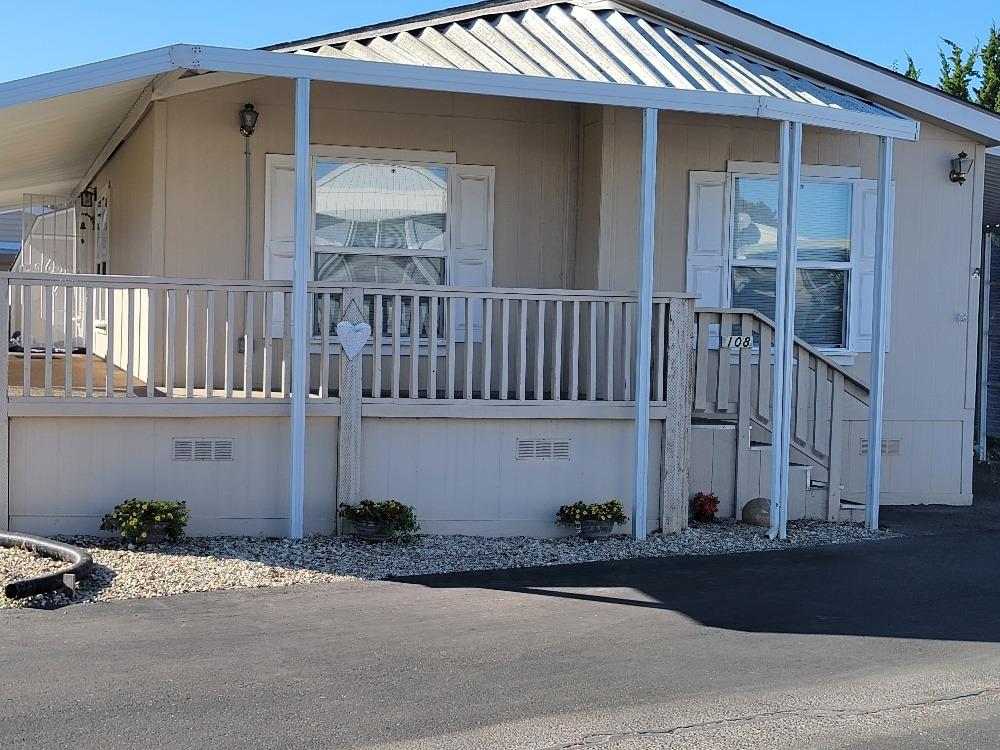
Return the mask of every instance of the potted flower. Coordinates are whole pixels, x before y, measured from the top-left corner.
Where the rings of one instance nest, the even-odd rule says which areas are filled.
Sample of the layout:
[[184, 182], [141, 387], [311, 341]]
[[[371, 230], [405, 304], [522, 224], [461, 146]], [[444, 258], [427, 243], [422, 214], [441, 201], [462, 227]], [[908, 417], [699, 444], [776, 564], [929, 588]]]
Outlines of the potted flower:
[[119, 504], [102, 519], [101, 530], [117, 532], [122, 541], [139, 545], [151, 543], [155, 544], [167, 541], [175, 541], [181, 538], [190, 516], [190, 512], [184, 501], [156, 500], [146, 500], [134, 498]]
[[613, 499], [603, 503], [586, 503], [579, 501], [571, 505], [565, 505], [560, 507], [556, 515], [556, 523], [560, 525], [578, 527], [580, 537], [588, 541], [603, 540], [609, 539], [615, 525], [624, 524], [628, 519], [621, 501]]
[[694, 520], [700, 523], [713, 523], [717, 521], [716, 514], [719, 508], [719, 500], [716, 494], [709, 492], [699, 492], [695, 497], [693, 501], [693, 508]]
[[375, 542], [385, 542], [409, 536], [417, 532], [420, 527], [417, 521], [414, 508], [394, 500], [390, 499], [381, 501], [364, 500], [355, 505], [341, 504], [339, 513], [342, 519], [351, 522], [354, 536], [364, 541]]

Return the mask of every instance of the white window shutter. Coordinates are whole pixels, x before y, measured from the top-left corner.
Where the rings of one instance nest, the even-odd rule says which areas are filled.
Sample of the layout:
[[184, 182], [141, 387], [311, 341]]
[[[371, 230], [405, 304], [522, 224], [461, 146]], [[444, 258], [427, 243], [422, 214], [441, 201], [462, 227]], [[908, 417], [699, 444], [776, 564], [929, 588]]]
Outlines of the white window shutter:
[[[293, 278], [294, 255], [295, 171], [294, 157], [286, 155], [268, 154], [266, 168], [264, 249], [263, 270], [265, 280], [289, 281]], [[284, 310], [280, 294], [272, 294], [271, 337], [283, 338]]]
[[696, 303], [697, 307], [722, 307], [728, 305], [727, 239], [726, 216], [727, 174], [722, 172], [691, 171], [690, 176], [688, 227], [687, 292], [701, 294]]
[[[453, 170], [453, 178], [451, 194], [452, 204], [450, 213], [451, 229], [451, 260], [450, 285], [460, 287], [488, 287], [492, 285], [493, 263], [493, 237], [495, 168], [491, 166], [456, 165]], [[472, 301], [473, 341], [480, 341], [482, 337], [482, 302]], [[465, 340], [465, 312], [461, 303], [455, 302], [456, 337], [460, 340]]]
[[[851, 246], [851, 274], [849, 298], [849, 349], [854, 352], [870, 352], [872, 348], [875, 263], [878, 205], [878, 184], [876, 180], [855, 180]], [[887, 320], [891, 320], [890, 311], [887, 307], [886, 312]], [[891, 199], [894, 207], [894, 184]], [[892, 232], [892, 215], [890, 215], [890, 232]], [[888, 348], [888, 335], [885, 343]]]

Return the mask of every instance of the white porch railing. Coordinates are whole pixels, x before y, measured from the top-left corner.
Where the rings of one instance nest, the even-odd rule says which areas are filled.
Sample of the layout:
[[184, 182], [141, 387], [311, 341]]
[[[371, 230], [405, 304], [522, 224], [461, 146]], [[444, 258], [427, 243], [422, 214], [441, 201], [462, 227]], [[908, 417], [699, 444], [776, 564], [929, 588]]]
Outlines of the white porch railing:
[[[365, 396], [371, 400], [496, 401], [527, 403], [577, 401], [628, 404], [634, 402], [636, 317], [634, 296], [614, 292], [514, 289], [472, 289], [429, 287], [363, 288], [363, 316], [373, 328], [363, 367]], [[322, 332], [333, 334], [340, 312], [337, 300], [343, 289], [311, 284], [320, 352], [320, 395], [326, 391], [327, 350], [336, 347]], [[666, 321], [671, 298], [661, 297], [654, 302], [654, 352], [652, 401], [664, 401], [664, 364], [667, 356]]]
[[[9, 368], [11, 398], [137, 398], [214, 399], [287, 398], [289, 394], [290, 349], [264, 335], [266, 322], [275, 306], [287, 309], [292, 285], [283, 283], [15, 273], [7, 274], [12, 332], [20, 332], [24, 353], [15, 352]], [[96, 310], [104, 310], [104, 320], [96, 320]]]
[[[636, 296], [618, 292], [344, 285], [318, 282], [309, 284], [311, 337], [307, 379], [310, 400], [338, 401], [343, 352], [336, 334], [345, 288], [361, 299], [361, 315], [373, 329], [363, 354], [363, 396], [370, 402], [438, 403], [487, 402], [542, 404], [565, 402], [622, 405], [635, 403]], [[291, 282], [285, 282], [5, 273], [10, 303], [10, 329], [19, 332], [25, 351], [9, 355], [11, 399], [164, 399], [221, 401], [284, 400], [291, 397]], [[650, 398], [654, 404], [666, 403], [670, 305], [692, 305], [688, 294], [654, 299]], [[104, 321], [96, 320], [97, 309], [106, 309]]]

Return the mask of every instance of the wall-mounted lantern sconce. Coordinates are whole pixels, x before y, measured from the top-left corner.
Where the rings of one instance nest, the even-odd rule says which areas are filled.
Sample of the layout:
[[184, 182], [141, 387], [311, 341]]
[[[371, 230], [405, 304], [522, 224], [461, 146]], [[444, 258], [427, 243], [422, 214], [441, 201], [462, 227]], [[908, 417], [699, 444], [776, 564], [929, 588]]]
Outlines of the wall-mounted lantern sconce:
[[949, 176], [951, 181], [960, 185], [965, 183], [969, 174], [972, 170], [974, 164], [973, 160], [969, 158], [967, 153], [963, 151], [956, 158], [951, 160], [951, 171]]
[[89, 188], [80, 193], [80, 203], [82, 208], [89, 208], [93, 207], [96, 199], [96, 188]]
[[253, 135], [259, 117], [259, 113], [254, 107], [252, 103], [247, 103], [239, 113], [240, 127], [240, 132], [244, 137], [249, 138]]

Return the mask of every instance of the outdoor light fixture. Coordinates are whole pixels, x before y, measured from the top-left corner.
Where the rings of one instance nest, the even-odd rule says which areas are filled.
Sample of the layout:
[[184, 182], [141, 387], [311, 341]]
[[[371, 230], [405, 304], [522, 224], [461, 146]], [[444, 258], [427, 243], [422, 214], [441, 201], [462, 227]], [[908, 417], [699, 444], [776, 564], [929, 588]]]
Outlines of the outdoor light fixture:
[[86, 208], [93, 207], [96, 197], [96, 188], [90, 188], [83, 191], [80, 195], [80, 199], [81, 207]]
[[250, 138], [254, 133], [259, 116], [258, 112], [254, 107], [252, 103], [247, 103], [239, 113], [240, 125], [240, 132], [246, 138]]
[[973, 160], [969, 158], [967, 153], [963, 151], [959, 153], [957, 158], [951, 160], [951, 171], [949, 177], [952, 182], [962, 185], [966, 182], [968, 175], [972, 170], [974, 164]]

